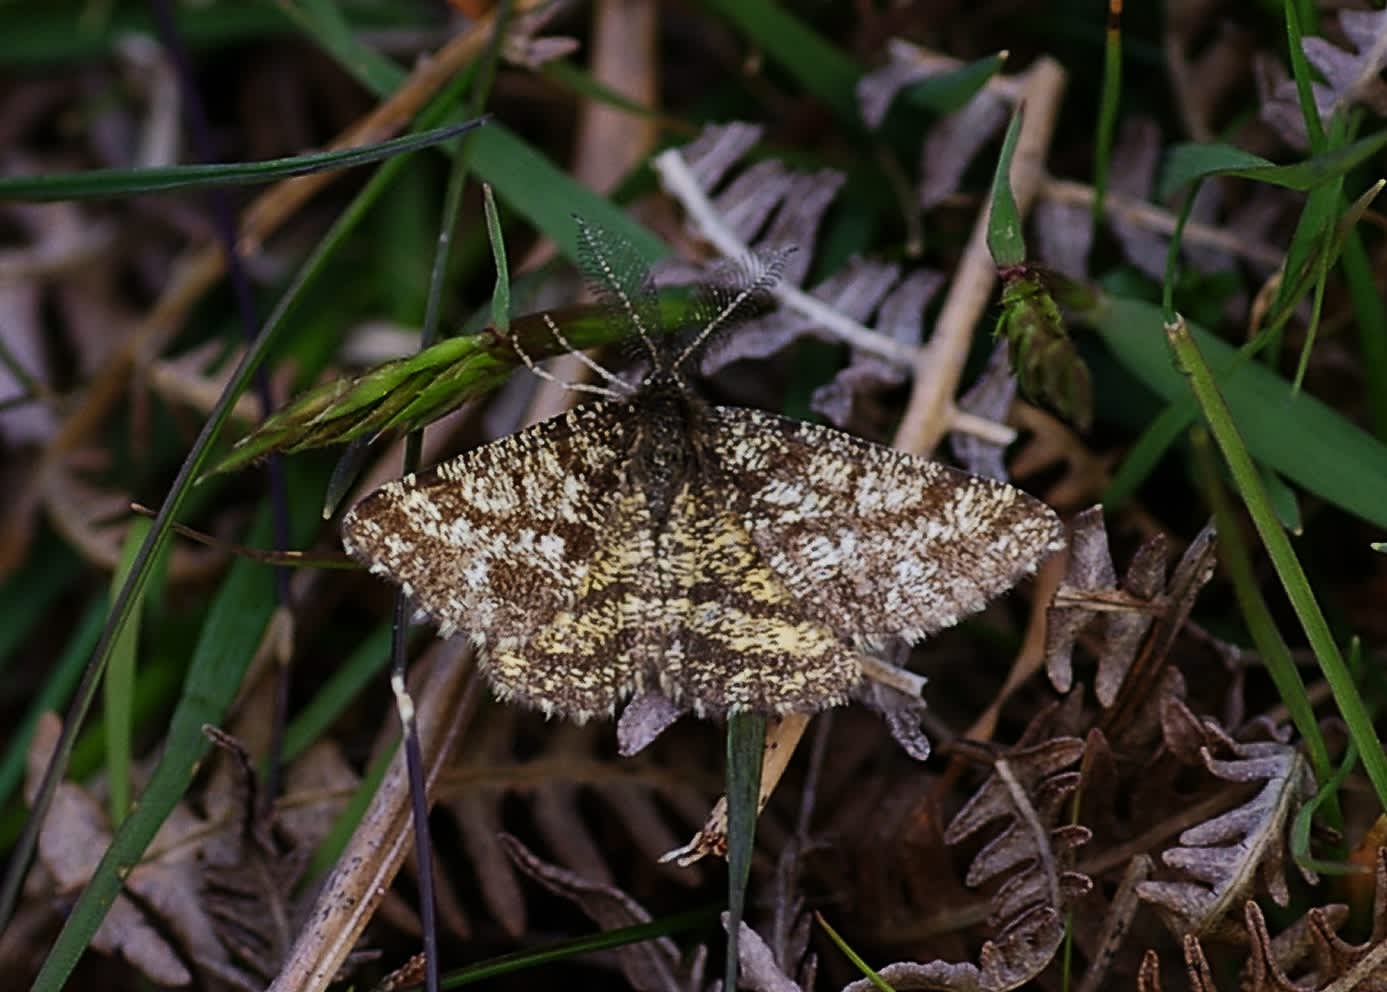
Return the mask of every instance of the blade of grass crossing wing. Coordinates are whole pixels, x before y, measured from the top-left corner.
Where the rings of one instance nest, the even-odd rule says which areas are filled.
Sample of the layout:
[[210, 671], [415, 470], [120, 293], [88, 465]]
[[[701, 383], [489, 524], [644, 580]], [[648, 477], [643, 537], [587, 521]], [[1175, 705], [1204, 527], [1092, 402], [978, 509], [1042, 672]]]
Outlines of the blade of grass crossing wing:
[[730, 990], [737, 988], [739, 933], [744, 914], [746, 892], [754, 848], [755, 829], [759, 806], [761, 769], [764, 750], [766, 720], [763, 716], [742, 712], [729, 716], [727, 731], [727, 753], [728, 867], [729, 871], [727, 953], [724, 988]]

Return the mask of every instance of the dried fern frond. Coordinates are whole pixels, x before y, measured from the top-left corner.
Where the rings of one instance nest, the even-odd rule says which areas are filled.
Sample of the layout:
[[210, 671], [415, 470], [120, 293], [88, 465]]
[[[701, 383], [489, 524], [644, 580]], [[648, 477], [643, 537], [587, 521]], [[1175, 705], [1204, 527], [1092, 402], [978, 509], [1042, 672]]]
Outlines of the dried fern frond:
[[[1179, 845], [1161, 853], [1163, 864], [1189, 877], [1190, 881], [1147, 881], [1137, 888], [1142, 899], [1157, 906], [1170, 929], [1178, 935], [1202, 935], [1216, 928], [1239, 903], [1252, 897], [1259, 876], [1267, 892], [1279, 906], [1289, 904], [1289, 893], [1283, 873], [1286, 833], [1296, 810], [1314, 793], [1314, 783], [1307, 763], [1296, 749], [1278, 741], [1228, 742], [1234, 757], [1226, 760], [1215, 758], [1207, 746], [1200, 751], [1208, 773], [1225, 782], [1241, 784], [1261, 782], [1262, 786], [1248, 801], [1181, 833]], [[1299, 867], [1308, 882], [1317, 881], [1312, 871]]]
[[[901, 962], [882, 968], [881, 977], [896, 988], [939, 989], [951, 992], [1004, 992], [1032, 981], [1049, 965], [1063, 938], [1065, 913], [1072, 902], [1092, 890], [1091, 878], [1072, 869], [1075, 850], [1090, 840], [1088, 828], [1060, 821], [1080, 777], [1073, 767], [1084, 754], [1083, 739], [1049, 733], [1059, 707], [1050, 707], [1034, 719], [1018, 746], [994, 760], [993, 772], [948, 825], [943, 839], [953, 846], [990, 826], [1002, 828], [979, 851], [969, 866], [965, 882], [972, 888], [1002, 879], [991, 899], [991, 923], [997, 934], [983, 944], [977, 962]], [[866, 980], [847, 986], [853, 992], [866, 992], [874, 986]]]
[[1138, 740], [1154, 726], [1148, 702], [1170, 657], [1171, 648], [1201, 589], [1213, 575], [1216, 548], [1212, 523], [1193, 539], [1166, 583], [1168, 552], [1163, 535], [1151, 538], [1135, 553], [1120, 586], [1116, 579], [1101, 508], [1096, 506], [1074, 518], [1068, 574], [1047, 614], [1046, 663], [1052, 684], [1063, 693], [1072, 686], [1072, 650], [1082, 635], [1094, 625], [1103, 631], [1095, 690], [1099, 703], [1108, 711], [1104, 723], [1126, 741]]

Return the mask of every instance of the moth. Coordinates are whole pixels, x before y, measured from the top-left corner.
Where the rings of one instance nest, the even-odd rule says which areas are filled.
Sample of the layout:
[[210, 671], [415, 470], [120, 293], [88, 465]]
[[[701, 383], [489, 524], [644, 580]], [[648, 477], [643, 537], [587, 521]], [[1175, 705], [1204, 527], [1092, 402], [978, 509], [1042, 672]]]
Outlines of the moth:
[[585, 265], [606, 310], [641, 342], [651, 368], [637, 387], [602, 369], [605, 397], [377, 489], [347, 514], [341, 527], [347, 552], [399, 586], [445, 637], [466, 631], [478, 645], [480, 664], [499, 697], [576, 720], [610, 713], [633, 692], [656, 691], [697, 714], [811, 712], [842, 703], [863, 677], [863, 652], [893, 636], [916, 642], [984, 606], [1062, 545], [1062, 525], [1052, 510], [1018, 489], [827, 428], [757, 410], [712, 405], [699, 396], [682, 371], [709, 336], [745, 317], [779, 277], [775, 258], [740, 280], [722, 279], [704, 288], [690, 340], [658, 334], [660, 308], [647, 267], [629, 245], [579, 221]]

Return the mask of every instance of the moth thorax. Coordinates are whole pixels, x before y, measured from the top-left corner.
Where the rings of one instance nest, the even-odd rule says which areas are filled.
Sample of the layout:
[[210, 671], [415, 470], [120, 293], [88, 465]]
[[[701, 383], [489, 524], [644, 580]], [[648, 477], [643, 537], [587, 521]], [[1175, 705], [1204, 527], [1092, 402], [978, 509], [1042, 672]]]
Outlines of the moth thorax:
[[690, 395], [673, 379], [661, 379], [647, 385], [638, 399], [640, 440], [633, 460], [635, 473], [657, 525], [662, 526], [667, 519], [674, 499], [689, 471], [693, 452], [689, 434], [692, 427], [693, 412]]

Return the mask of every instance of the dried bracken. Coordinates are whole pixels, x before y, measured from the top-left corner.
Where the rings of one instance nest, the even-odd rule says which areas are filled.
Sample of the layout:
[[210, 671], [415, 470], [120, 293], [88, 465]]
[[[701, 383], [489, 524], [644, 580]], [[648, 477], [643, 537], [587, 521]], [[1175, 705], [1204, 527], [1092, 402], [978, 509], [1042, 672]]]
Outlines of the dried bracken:
[[[1140, 897], [1162, 908], [1174, 933], [1201, 935], [1220, 923], [1235, 907], [1253, 894], [1259, 879], [1275, 903], [1284, 907], [1290, 899], [1283, 872], [1286, 833], [1292, 816], [1313, 791], [1313, 781], [1304, 758], [1293, 748], [1279, 742], [1226, 742], [1233, 757], [1217, 760], [1206, 747], [1200, 752], [1209, 774], [1229, 783], [1265, 783], [1248, 801], [1179, 834], [1180, 845], [1161, 852], [1161, 861], [1194, 881], [1146, 881], [1139, 886]], [[1317, 881], [1314, 873], [1302, 867], [1301, 872], [1310, 883]]]
[[1126, 724], [1111, 714], [1139, 704], [1159, 681], [1171, 647], [1199, 592], [1212, 576], [1215, 562], [1212, 526], [1204, 529], [1186, 551], [1166, 584], [1167, 550], [1163, 536], [1152, 536], [1134, 555], [1120, 586], [1108, 550], [1108, 541], [1101, 508], [1096, 507], [1079, 514], [1073, 521], [1068, 576], [1057, 592], [1049, 613], [1046, 647], [1047, 668], [1053, 685], [1062, 692], [1072, 687], [1072, 650], [1082, 634], [1094, 624], [1103, 628], [1095, 690], [1099, 703], [1110, 711], [1109, 722], [1122, 727], [1125, 738], [1138, 733], [1138, 726], [1153, 727], [1151, 719]]
[[[701, 371], [708, 376], [735, 362], [772, 356], [802, 337], [844, 342], [852, 346], [851, 360], [828, 385], [818, 388], [811, 404], [837, 426], [880, 430], [880, 417], [870, 415], [873, 396], [906, 382], [909, 363], [919, 342], [924, 312], [942, 281], [938, 274], [922, 269], [904, 275], [898, 265], [856, 257], [806, 294], [798, 290], [813, 265], [816, 235], [843, 182], [843, 176], [827, 170], [804, 175], [771, 158], [737, 170], [762, 133], [749, 125], [727, 125], [706, 129], [699, 139], [665, 160], [665, 180], [689, 207], [699, 208], [678, 178], [686, 175], [706, 199], [706, 208], [694, 211], [694, 228], [702, 237], [710, 237], [709, 226], [717, 225], [712, 241], [724, 253], [732, 245], [765, 249], [792, 244], [798, 248], [786, 261], [781, 286], [775, 289], [783, 306], [775, 312], [744, 323], [735, 334], [714, 341], [700, 362]], [[662, 282], [688, 278], [689, 271], [670, 268], [661, 273]]]
[[[336, 981], [386, 992], [520, 966], [501, 986], [720, 992], [734, 943], [741, 987], [759, 992], [867, 990], [863, 961], [896, 990], [1387, 992], [1387, 786], [1365, 722], [1382, 736], [1387, 504], [1387, 364], [1379, 318], [1384, 244], [1374, 184], [1387, 138], [1387, 15], [1365, 0], [1276, 3], [1055, 4], [542, 2], [86, 5], [0, 4], [0, 483], [0, 721], [0, 836], [27, 835], [0, 848], [0, 972], [13, 987], [324, 991]], [[342, 565], [336, 517], [418, 464], [392, 492], [415, 528], [488, 560], [405, 576], [458, 635], [486, 627], [470, 607], [511, 623], [505, 689], [573, 715], [620, 713], [579, 726], [495, 701], [496, 657], [414, 626], [386, 582], [303, 563]], [[244, 181], [281, 175], [273, 158], [369, 143], [486, 109], [486, 127], [366, 170], [305, 175], [271, 185], [150, 192], [201, 159]], [[922, 639], [984, 577], [1020, 569], [1019, 541], [970, 524], [1010, 486], [1069, 547], [961, 623]], [[1170, 365], [1163, 296], [1195, 335], [1238, 431]], [[559, 946], [632, 924], [651, 939], [554, 963]], [[748, 684], [766, 719], [759, 797], [745, 776]], [[483, 498], [432, 532], [426, 506], [442, 478]], [[684, 356], [690, 330], [728, 306], [743, 325]], [[765, 579], [780, 583], [751, 635], [735, 623], [739, 610]], [[563, 545], [507, 526], [547, 514], [573, 525]], [[682, 526], [622, 527], [621, 512], [642, 501]], [[1232, 473], [1207, 462], [1200, 421], [1215, 421]], [[434, 872], [437, 953], [423, 935], [426, 868]], [[548, 457], [575, 438], [588, 445], [586, 475]], [[585, 541], [633, 567], [603, 572], [574, 550]], [[142, 547], [131, 503], [164, 508]], [[667, 618], [694, 612], [701, 641], [671, 636]], [[400, 718], [416, 728], [421, 768], [407, 769]], [[583, 258], [618, 273], [581, 294]], [[433, 851], [414, 855], [416, 817], [429, 819]], [[592, 610], [544, 611], [581, 587]], [[1220, 500], [1229, 480], [1273, 503]], [[492, 186], [496, 226], [484, 226], [479, 178]]]
[[[1016, 747], [994, 761], [993, 772], [950, 823], [943, 840], [954, 846], [987, 827], [1000, 828], [973, 858], [965, 882], [974, 887], [1002, 879], [990, 900], [993, 935], [983, 943], [977, 962], [896, 963], [881, 969], [881, 975], [897, 989], [939, 989], [954, 992], [1005, 992], [1035, 979], [1050, 963], [1064, 935], [1064, 916], [1071, 903], [1091, 890], [1092, 879], [1072, 869], [1076, 851], [1091, 838], [1086, 827], [1061, 822], [1080, 775], [1072, 769], [1085, 752], [1082, 739], [1049, 735], [1057, 711], [1053, 708], [1038, 716]], [[855, 992], [866, 992], [873, 986], [866, 980], [848, 986]]]
[[[1379, 115], [1387, 115], [1387, 85], [1380, 76], [1387, 63], [1387, 11], [1351, 10], [1339, 11], [1338, 26], [1343, 44], [1319, 36], [1306, 36], [1301, 43], [1306, 58], [1323, 76], [1325, 82], [1311, 84], [1315, 105], [1322, 119], [1359, 104]], [[1300, 147], [1308, 146], [1305, 121], [1299, 106], [1295, 84], [1276, 63], [1269, 59], [1262, 59], [1259, 64], [1262, 71], [1258, 78], [1263, 100], [1261, 115], [1287, 141]]]

